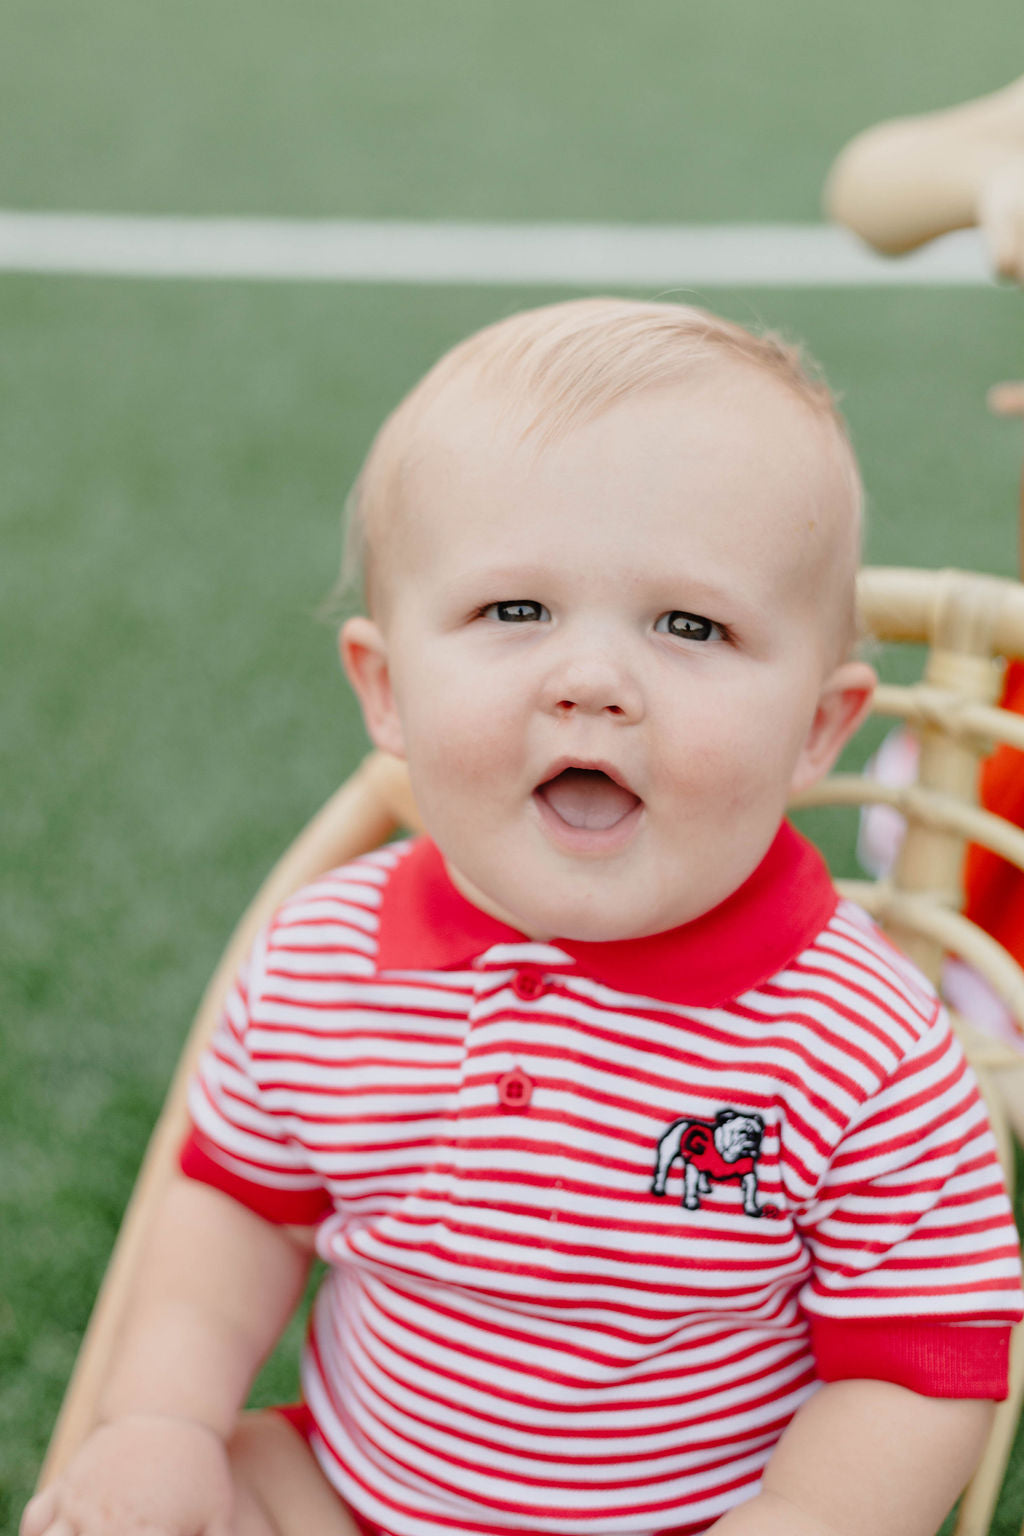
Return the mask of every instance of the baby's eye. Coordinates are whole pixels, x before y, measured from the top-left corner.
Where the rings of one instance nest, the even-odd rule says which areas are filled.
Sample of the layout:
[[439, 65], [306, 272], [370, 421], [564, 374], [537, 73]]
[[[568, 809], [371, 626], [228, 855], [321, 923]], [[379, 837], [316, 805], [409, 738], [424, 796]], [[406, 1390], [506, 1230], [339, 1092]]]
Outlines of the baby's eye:
[[727, 634], [722, 627], [704, 616], [688, 612], [675, 610], [665, 613], [658, 618], [654, 626], [656, 631], [692, 641], [724, 640]]
[[492, 617], [502, 622], [515, 623], [545, 621], [550, 619], [550, 613], [543, 604], [530, 600], [513, 600], [490, 604], [482, 610], [483, 617]]

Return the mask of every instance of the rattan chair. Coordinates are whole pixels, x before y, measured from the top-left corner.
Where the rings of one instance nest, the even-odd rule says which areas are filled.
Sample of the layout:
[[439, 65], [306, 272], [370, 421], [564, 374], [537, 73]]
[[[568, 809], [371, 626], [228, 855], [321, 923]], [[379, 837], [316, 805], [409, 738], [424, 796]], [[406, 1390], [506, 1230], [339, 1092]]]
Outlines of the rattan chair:
[[[839, 890], [869, 910], [898, 946], [940, 987], [945, 955], [957, 955], [977, 970], [1004, 1002], [1024, 1040], [1024, 972], [999, 944], [963, 916], [965, 855], [970, 842], [990, 848], [1024, 872], [1024, 832], [978, 806], [979, 763], [998, 743], [1024, 749], [1024, 718], [997, 707], [1006, 659], [1024, 657], [1024, 584], [966, 572], [878, 568], [861, 573], [860, 608], [866, 634], [879, 642], [926, 646], [922, 677], [911, 686], [879, 685], [873, 713], [908, 723], [919, 739], [920, 752], [915, 782], [895, 787], [861, 775], [834, 774], [800, 798], [802, 806], [890, 804], [906, 818], [906, 832], [891, 876], [884, 881], [839, 880]], [[954, 1014], [954, 1021], [985, 1096], [1008, 1184], [1014, 1181], [1014, 1140], [1024, 1139], [1024, 1054], [978, 1030], [969, 1020]], [[956, 1536], [987, 1536], [1000, 1492], [1024, 1396], [1024, 1327], [1014, 1331], [1010, 1397], [999, 1408], [983, 1461], [959, 1506]]]
[[[978, 762], [998, 742], [1024, 748], [1024, 718], [997, 708], [1004, 657], [1024, 657], [1024, 586], [1016, 582], [951, 571], [873, 569], [861, 575], [861, 605], [866, 632], [881, 642], [921, 643], [928, 648], [922, 680], [911, 687], [880, 686], [875, 712], [909, 722], [922, 742], [917, 782], [899, 789], [857, 776], [834, 775], [801, 800], [801, 805], [889, 803], [905, 815], [908, 829], [892, 877], [883, 882], [840, 882], [840, 888], [867, 908], [930, 977], [938, 982], [945, 954], [959, 954], [988, 980], [1024, 1032], [1024, 972], [993, 939], [962, 917], [964, 856], [970, 841], [988, 845], [1024, 872], [1024, 832], [977, 807]], [[373, 753], [306, 828], [272, 873], [243, 917], [205, 994], [149, 1149], [93, 1314], [40, 1477], [41, 1486], [58, 1474], [93, 1424], [98, 1391], [122, 1319], [138, 1253], [159, 1191], [172, 1174], [186, 1122], [185, 1089], [196, 1059], [213, 1030], [231, 977], [261, 926], [284, 897], [323, 871], [382, 842], [399, 826], [416, 827], [416, 815], [402, 766]], [[1015, 1133], [1024, 1139], [1024, 1056], [956, 1019], [986, 1097], [1008, 1179], [1013, 1179]], [[1024, 1333], [1018, 1330], [1014, 1344], [1011, 1397], [1000, 1409], [985, 1458], [960, 1506], [957, 1536], [983, 1536], [989, 1528], [1007, 1462], [1024, 1389]]]

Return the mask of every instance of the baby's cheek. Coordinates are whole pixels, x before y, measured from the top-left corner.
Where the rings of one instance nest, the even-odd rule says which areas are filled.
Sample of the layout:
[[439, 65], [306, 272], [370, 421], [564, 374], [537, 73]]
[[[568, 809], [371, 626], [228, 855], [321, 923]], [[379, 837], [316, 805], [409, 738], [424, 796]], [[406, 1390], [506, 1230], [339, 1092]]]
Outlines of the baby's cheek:
[[419, 781], [422, 795], [436, 801], [462, 802], [463, 811], [469, 809], [462, 798], [468, 793], [478, 794], [492, 785], [507, 763], [507, 755], [493, 740], [485, 720], [439, 711], [433, 718], [425, 718], [407, 743], [410, 769], [415, 787]]
[[789, 776], [784, 770], [785, 750], [776, 733], [733, 727], [723, 730], [721, 721], [710, 721], [702, 731], [698, 726], [660, 751], [658, 777], [669, 799], [676, 802], [680, 826], [687, 825], [689, 835], [727, 836], [730, 830], [750, 827], [751, 818], [770, 820], [784, 814]]
[[713, 785], [719, 794], [726, 794], [733, 778], [746, 773], [744, 759], [750, 755], [742, 730], [723, 729], [723, 722], [713, 717], [700, 717], [690, 714], [684, 719], [673, 719], [669, 729], [659, 732], [655, 742], [653, 756], [659, 777], [686, 795]]

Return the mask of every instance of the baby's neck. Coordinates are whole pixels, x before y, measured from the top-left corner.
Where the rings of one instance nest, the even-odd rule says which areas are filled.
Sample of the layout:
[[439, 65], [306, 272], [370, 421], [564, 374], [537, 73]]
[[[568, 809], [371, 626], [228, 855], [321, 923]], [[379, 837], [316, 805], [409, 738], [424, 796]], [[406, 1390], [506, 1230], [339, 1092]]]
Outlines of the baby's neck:
[[445, 868], [449, 879], [462, 896], [480, 910], [530, 939], [539, 942], [550, 942], [554, 935], [549, 932], [531, 931], [517, 916], [490, 899], [452, 865], [445, 861]]

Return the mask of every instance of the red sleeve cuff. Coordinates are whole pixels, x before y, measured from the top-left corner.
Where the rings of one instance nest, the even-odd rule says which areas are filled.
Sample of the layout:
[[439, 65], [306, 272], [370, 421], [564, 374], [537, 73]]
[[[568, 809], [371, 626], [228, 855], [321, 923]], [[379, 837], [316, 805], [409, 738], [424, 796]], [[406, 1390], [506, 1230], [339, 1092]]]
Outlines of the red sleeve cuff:
[[1010, 1327], [1002, 1324], [965, 1325], [910, 1319], [841, 1321], [827, 1318], [811, 1318], [811, 1335], [818, 1376], [824, 1381], [858, 1378], [886, 1380], [929, 1397], [1003, 1400], [1007, 1397]]
[[179, 1165], [185, 1176], [217, 1188], [268, 1221], [280, 1225], [308, 1226], [316, 1223], [332, 1210], [331, 1198], [322, 1187], [300, 1190], [275, 1188], [247, 1178], [222, 1162], [216, 1148], [193, 1126], [182, 1147], [179, 1156]]

